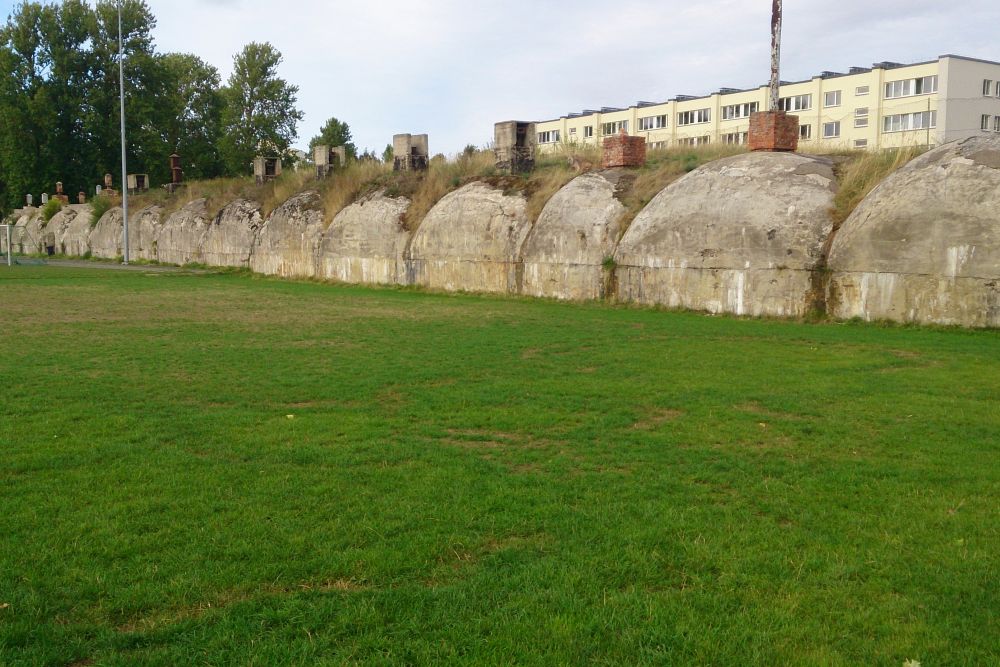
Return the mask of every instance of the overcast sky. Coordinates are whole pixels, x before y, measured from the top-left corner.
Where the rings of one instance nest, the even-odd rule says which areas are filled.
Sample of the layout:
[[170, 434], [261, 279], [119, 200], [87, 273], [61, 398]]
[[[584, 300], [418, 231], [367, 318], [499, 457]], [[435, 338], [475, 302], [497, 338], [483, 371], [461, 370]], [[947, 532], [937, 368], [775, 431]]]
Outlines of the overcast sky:
[[[500, 120], [545, 120], [585, 108], [628, 105], [640, 100], [663, 101], [679, 94], [705, 94], [723, 87], [752, 87], [765, 83], [769, 75], [770, 0], [353, 0], [147, 0], [159, 22], [154, 35], [159, 51], [191, 52], [218, 67], [224, 79], [231, 73], [232, 56], [250, 41], [270, 41], [285, 55], [280, 75], [300, 88], [298, 105], [306, 113], [297, 144], [303, 148], [330, 115], [350, 123], [358, 147], [381, 151], [395, 133], [429, 133], [431, 152], [455, 153], [467, 144], [483, 145], [492, 139], [493, 123]], [[824, 70], [840, 71], [881, 61], [917, 62], [949, 53], [1000, 61], [1000, 5], [994, 0], [839, 0], [790, 0], [786, 1], [782, 79], [806, 79]], [[4, 17], [15, 2], [0, 0]]]

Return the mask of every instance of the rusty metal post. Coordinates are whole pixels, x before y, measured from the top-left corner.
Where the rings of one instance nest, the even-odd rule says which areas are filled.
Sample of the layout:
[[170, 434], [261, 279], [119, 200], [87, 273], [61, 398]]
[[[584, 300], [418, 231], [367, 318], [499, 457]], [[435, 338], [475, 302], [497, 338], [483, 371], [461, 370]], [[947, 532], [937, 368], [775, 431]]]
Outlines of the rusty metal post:
[[780, 100], [780, 61], [781, 41], [782, 19], [782, 0], [772, 0], [772, 32], [771, 65], [770, 106], [770, 111], [778, 111]]

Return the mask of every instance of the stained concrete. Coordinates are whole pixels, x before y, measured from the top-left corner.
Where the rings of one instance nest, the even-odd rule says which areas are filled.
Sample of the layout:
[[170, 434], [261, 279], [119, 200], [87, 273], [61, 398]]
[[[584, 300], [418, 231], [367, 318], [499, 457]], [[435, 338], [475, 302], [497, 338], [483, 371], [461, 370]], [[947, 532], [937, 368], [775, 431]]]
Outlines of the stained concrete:
[[92, 231], [93, 213], [90, 205], [76, 205], [71, 208], [75, 211], [73, 216], [64, 229], [58, 244], [61, 253], [70, 256], [85, 256], [90, 250], [89, 239]]
[[980, 136], [938, 147], [909, 163], [878, 185], [846, 221], [833, 241], [829, 261], [830, 277], [828, 311], [836, 317], [959, 325], [973, 327], [1000, 326], [1000, 136]]
[[296, 195], [281, 205], [273, 212], [260, 230], [250, 261], [251, 270], [258, 273], [285, 277], [304, 278], [314, 277], [317, 272], [317, 255], [324, 229], [324, 220], [320, 195], [316, 192], [310, 191]]
[[328, 279], [357, 284], [406, 284], [405, 252], [410, 235], [403, 226], [403, 217], [410, 203], [408, 199], [387, 197], [379, 192], [345, 208], [336, 216], [324, 234], [319, 254], [319, 271], [321, 276]]
[[141, 259], [153, 261], [158, 261], [158, 239], [162, 225], [162, 208], [154, 205], [135, 212], [130, 212], [129, 241], [130, 259]]
[[98, 258], [115, 259], [123, 256], [123, 236], [122, 211], [120, 207], [110, 208], [100, 219], [90, 234], [89, 242], [92, 255]]
[[202, 253], [205, 263], [211, 266], [249, 268], [251, 255], [255, 245], [258, 233], [263, 223], [260, 204], [243, 198], [232, 202], [223, 208], [210, 225], [203, 242]]
[[619, 171], [585, 174], [576, 178], [554, 195], [545, 206], [521, 251], [524, 267], [522, 293], [531, 296], [565, 299], [596, 299], [604, 296], [607, 273], [603, 265], [605, 260], [613, 256], [620, 234], [619, 224], [626, 209], [615, 196], [617, 181], [623, 174]]
[[156, 241], [158, 262], [180, 265], [192, 263], [204, 263], [202, 252], [203, 242], [209, 228], [210, 222], [205, 199], [199, 199], [190, 202], [169, 216], [160, 227]]
[[519, 251], [530, 229], [524, 196], [508, 195], [493, 187], [482, 183], [473, 183], [447, 195], [427, 214], [412, 239], [408, 264], [408, 283], [436, 289], [502, 293], [517, 293], [519, 289]]
[[832, 229], [831, 210], [836, 189], [832, 163], [829, 159], [789, 153], [750, 153], [720, 160], [700, 167], [663, 190], [636, 218], [615, 252], [619, 297], [627, 301], [741, 315], [800, 316], [810, 310], [813, 272], [821, 262], [823, 246]]

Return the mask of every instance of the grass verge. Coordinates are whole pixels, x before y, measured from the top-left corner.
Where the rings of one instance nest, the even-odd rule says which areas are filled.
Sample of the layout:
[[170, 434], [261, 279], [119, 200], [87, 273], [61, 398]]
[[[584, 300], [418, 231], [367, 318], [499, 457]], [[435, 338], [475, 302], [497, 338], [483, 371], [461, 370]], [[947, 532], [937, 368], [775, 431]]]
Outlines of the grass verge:
[[996, 505], [1000, 448], [1000, 332], [758, 321], [591, 305], [328, 286], [230, 274], [141, 273], [21, 267], [0, 272], [8, 348], [0, 360], [4, 397], [0, 407], [0, 665], [262, 664], [669, 664], [810, 665], [995, 664], [1000, 554]]

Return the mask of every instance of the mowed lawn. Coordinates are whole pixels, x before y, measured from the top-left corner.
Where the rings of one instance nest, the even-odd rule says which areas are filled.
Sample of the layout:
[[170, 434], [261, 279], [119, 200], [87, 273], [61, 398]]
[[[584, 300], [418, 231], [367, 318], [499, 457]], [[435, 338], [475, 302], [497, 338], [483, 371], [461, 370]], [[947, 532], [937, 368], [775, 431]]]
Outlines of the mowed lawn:
[[617, 307], [288, 282], [236, 274], [154, 274], [47, 267], [0, 268], [0, 665], [893, 665], [987, 665], [1000, 663], [1000, 332], [731, 319]]

